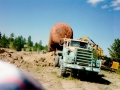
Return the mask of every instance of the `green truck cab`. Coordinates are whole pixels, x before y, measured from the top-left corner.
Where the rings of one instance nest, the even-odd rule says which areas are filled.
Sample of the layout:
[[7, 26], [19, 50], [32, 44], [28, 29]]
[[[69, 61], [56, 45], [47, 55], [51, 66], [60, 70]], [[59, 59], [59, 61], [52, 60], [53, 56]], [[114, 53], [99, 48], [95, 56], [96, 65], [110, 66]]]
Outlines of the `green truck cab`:
[[63, 46], [63, 50], [61, 51], [56, 51], [57, 56], [55, 58], [55, 66], [59, 66], [60, 68], [60, 75], [63, 76], [65, 75], [68, 69], [84, 70], [87, 71], [98, 73], [101, 71], [101, 60], [95, 60], [93, 57], [92, 47], [91, 49], [89, 45], [89, 44], [85, 42], [78, 40], [71, 39], [65, 38], [63, 38], [63, 42], [64, 41], [62, 45]]

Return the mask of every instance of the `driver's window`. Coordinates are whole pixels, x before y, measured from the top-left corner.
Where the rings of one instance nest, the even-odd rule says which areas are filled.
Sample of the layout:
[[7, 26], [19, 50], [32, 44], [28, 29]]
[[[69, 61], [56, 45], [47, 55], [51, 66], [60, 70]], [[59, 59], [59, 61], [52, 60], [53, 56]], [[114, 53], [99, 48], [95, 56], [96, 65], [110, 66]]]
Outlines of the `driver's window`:
[[80, 42], [76, 42], [75, 45], [76, 47], [80, 47]]
[[71, 46], [80, 47], [80, 42], [74, 41], [72, 41], [71, 44]]
[[73, 45], [75, 44], [73, 40], [71, 43], [71, 46], [75, 46]]

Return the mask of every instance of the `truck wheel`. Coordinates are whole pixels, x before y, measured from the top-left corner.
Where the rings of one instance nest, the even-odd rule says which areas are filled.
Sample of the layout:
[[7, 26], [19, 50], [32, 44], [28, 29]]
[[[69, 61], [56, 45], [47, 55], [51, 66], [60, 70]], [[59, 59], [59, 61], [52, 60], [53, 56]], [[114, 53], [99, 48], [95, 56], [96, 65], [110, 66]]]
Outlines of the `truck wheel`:
[[59, 56], [59, 60], [58, 67], [60, 67], [61, 63], [61, 56]]
[[64, 76], [66, 73], [66, 69], [61, 62], [60, 69], [60, 76]]
[[59, 63], [59, 56], [56, 56], [55, 59], [54, 63], [55, 67], [58, 67]]

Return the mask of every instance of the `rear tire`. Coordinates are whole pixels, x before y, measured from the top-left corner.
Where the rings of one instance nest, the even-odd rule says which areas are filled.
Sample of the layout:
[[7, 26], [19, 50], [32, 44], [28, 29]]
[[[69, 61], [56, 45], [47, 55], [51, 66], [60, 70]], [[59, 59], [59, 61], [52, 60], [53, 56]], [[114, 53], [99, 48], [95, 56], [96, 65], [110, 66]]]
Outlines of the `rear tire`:
[[54, 66], [57, 67], [59, 66], [59, 56], [57, 56], [55, 57]]
[[61, 63], [61, 56], [59, 56], [59, 60], [58, 67], [60, 67]]

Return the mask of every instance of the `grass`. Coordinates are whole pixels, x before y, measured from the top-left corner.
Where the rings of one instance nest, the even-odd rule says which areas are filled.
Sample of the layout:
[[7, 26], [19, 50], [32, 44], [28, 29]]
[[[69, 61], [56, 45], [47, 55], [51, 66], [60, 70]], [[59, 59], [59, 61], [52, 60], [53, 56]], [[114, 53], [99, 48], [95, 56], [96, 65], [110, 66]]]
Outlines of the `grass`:
[[51, 71], [52, 74], [57, 75], [57, 72], [53, 71]]
[[74, 78], [73, 76], [70, 72], [70, 74], [66, 74], [64, 77], [59, 75], [56, 71], [52, 71], [50, 72], [58, 78], [69, 80], [76, 80], [75, 76]]
[[120, 67], [119, 67], [116, 73], [119, 74], [120, 74]]
[[75, 80], [75, 79], [71, 74], [68, 76], [69, 77], [65, 79], [69, 80]]
[[52, 71], [50, 72], [58, 78], [62, 78], [62, 76], [58, 75], [59, 74], [55, 71]]

